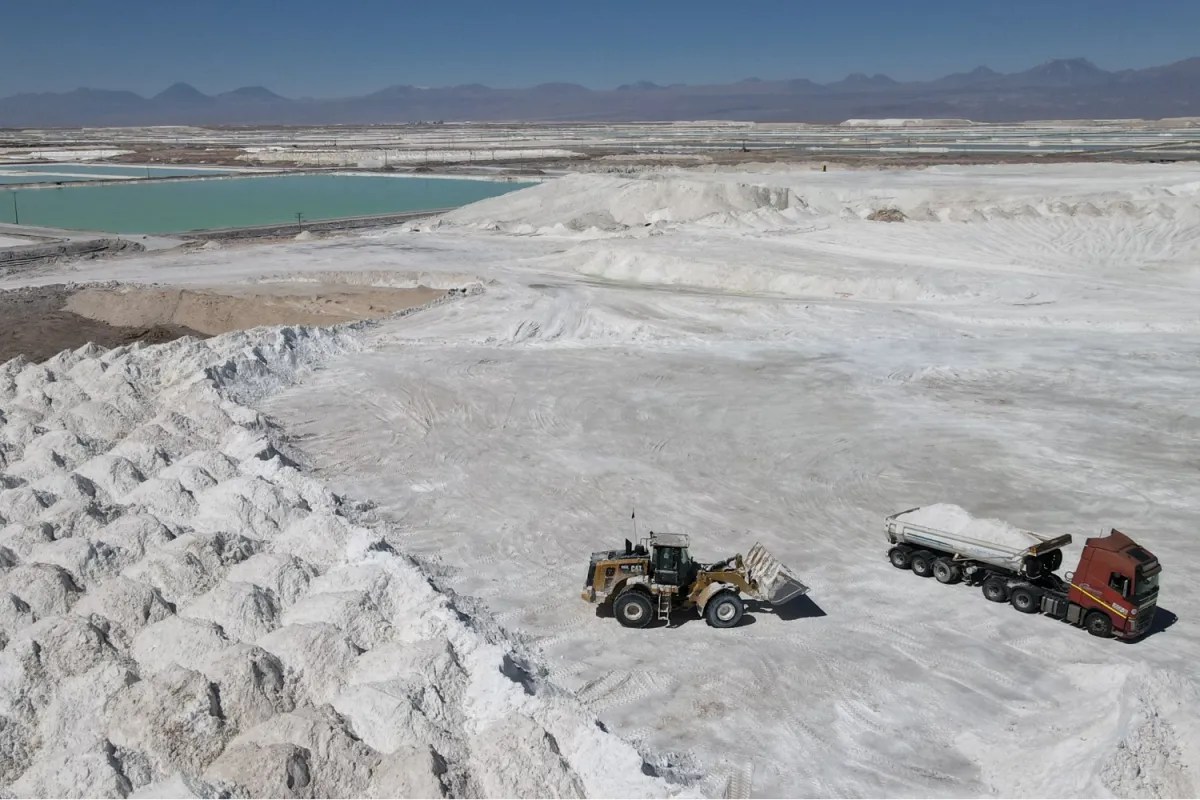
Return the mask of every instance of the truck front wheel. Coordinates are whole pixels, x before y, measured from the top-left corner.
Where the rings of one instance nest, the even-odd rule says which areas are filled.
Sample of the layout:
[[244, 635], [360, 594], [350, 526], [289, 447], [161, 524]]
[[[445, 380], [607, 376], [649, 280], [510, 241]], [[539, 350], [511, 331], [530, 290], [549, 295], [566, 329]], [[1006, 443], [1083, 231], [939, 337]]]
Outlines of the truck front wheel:
[[1086, 616], [1084, 625], [1087, 631], [1094, 636], [1108, 638], [1112, 633], [1112, 619], [1106, 614], [1099, 611], [1093, 611]]
[[1034, 591], [1027, 587], [1018, 587], [1012, 591], [1010, 601], [1013, 607], [1017, 610], [1023, 613], [1033, 613], [1040, 610], [1040, 596]]
[[985, 580], [982, 585], [982, 592], [985, 598], [990, 601], [999, 603], [1006, 602], [1009, 596], [1008, 588], [1006, 582], [1002, 579], [993, 577]]
[[912, 554], [911, 559], [911, 567], [913, 572], [920, 577], [929, 577], [933, 575], [933, 563], [935, 559], [934, 555], [928, 551], [921, 550]]
[[705, 609], [705, 616], [710, 625], [716, 628], [732, 628], [740, 622], [744, 613], [744, 605], [741, 599], [732, 592], [725, 591], [710, 599]]
[[614, 603], [614, 614], [622, 626], [634, 628], [644, 628], [652, 619], [652, 608], [649, 597], [639, 591], [627, 591], [619, 596]]
[[911, 559], [912, 553], [911, 549], [902, 545], [898, 545], [891, 548], [888, 554], [891, 564], [898, 569], [908, 569], [911, 565]]

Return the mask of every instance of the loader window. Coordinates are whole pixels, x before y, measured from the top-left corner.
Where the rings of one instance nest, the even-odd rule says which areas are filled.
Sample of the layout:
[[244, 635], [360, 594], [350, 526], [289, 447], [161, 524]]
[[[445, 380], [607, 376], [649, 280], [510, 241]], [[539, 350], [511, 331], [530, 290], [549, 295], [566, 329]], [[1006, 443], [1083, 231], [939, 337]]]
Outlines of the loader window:
[[679, 585], [681, 577], [680, 568], [680, 547], [656, 547], [655, 558], [655, 582], [671, 585]]
[[1122, 597], [1127, 598], [1129, 597], [1130, 582], [1128, 578], [1120, 574], [1113, 572], [1110, 577], [1110, 587], [1119, 593]]
[[669, 547], [661, 547], [658, 551], [658, 568], [661, 570], [674, 570], [678, 569], [679, 563], [679, 550]]

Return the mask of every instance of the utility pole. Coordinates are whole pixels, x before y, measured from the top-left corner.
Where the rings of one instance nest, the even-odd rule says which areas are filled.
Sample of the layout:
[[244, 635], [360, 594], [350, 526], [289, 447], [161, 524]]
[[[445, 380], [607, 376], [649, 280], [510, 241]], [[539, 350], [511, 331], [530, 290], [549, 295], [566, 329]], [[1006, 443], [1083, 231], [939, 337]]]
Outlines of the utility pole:
[[13, 208], [14, 218], [14, 224], [19, 225], [19, 216], [17, 198], [17, 194], [15, 190], [12, 193]]
[[302, 222], [302, 212], [296, 212], [297, 223], [299, 231], [303, 231]]

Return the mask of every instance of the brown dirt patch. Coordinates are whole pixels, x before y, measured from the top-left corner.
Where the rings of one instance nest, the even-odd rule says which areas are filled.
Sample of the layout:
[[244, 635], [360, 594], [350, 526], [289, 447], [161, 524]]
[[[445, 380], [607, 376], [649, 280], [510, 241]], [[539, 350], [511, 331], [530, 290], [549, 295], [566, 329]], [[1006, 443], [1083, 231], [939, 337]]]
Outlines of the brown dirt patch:
[[423, 287], [396, 288], [327, 283], [282, 282], [220, 287], [184, 288], [129, 285], [81, 288], [68, 299], [64, 310], [114, 326], [142, 328], [179, 326], [212, 335], [264, 325], [327, 325], [384, 317], [396, 312], [425, 305], [445, 295], [445, 291]]
[[91, 342], [107, 347], [126, 345], [136, 341], [163, 342], [189, 335], [205, 338], [205, 334], [180, 325], [114, 326], [63, 309], [75, 289], [61, 284], [41, 287], [30, 287], [0, 292], [0, 364], [22, 354], [31, 361], [42, 361], [65, 349], [73, 349]]
[[297, 283], [288, 282], [214, 287], [183, 288], [121, 284], [84, 287], [60, 284], [0, 291], [0, 364], [21, 354], [31, 361], [42, 361], [66, 349], [74, 349], [92, 342], [108, 348], [140, 341], [154, 345], [190, 335], [200, 338], [263, 325], [327, 325], [381, 318], [396, 312], [423, 306], [448, 294], [445, 290], [425, 288], [389, 288], [325, 282]]

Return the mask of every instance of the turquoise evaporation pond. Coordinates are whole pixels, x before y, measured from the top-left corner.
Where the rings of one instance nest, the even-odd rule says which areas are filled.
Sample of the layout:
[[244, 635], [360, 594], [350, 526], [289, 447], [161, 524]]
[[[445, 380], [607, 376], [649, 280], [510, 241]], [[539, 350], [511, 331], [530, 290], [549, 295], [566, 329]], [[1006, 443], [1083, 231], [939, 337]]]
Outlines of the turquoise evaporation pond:
[[154, 166], [75, 164], [58, 163], [52, 164], [0, 165], [0, 185], [35, 183], [77, 182], [109, 178], [150, 178], [193, 176], [216, 176], [228, 174], [228, 170], [178, 167], [158, 167]]
[[533, 185], [525, 182], [325, 174], [272, 176], [160, 182], [109, 182], [36, 189], [10, 189], [0, 193], [0, 221], [13, 223], [15, 198], [20, 224], [106, 232], [152, 234], [295, 223], [299, 212], [306, 222], [457, 207]]

